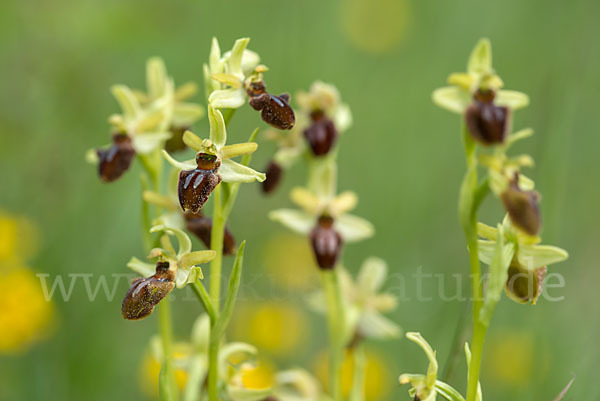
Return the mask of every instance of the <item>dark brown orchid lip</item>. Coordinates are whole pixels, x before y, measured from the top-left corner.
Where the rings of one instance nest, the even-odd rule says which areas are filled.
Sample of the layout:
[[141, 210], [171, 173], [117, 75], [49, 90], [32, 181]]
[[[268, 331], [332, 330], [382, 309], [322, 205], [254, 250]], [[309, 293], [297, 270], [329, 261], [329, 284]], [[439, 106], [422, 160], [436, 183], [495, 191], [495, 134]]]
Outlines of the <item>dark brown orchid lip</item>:
[[327, 117], [323, 111], [319, 110], [316, 110], [311, 113], [312, 124], [304, 130], [304, 135], [309, 144], [313, 154], [318, 157], [327, 155], [332, 149], [338, 137], [338, 133], [333, 121]]
[[136, 153], [130, 137], [124, 133], [119, 132], [112, 135], [113, 145], [107, 149], [100, 149], [96, 150], [99, 161], [98, 166], [98, 172], [101, 179], [106, 182], [113, 182], [122, 176], [130, 167], [132, 161]]
[[181, 208], [185, 212], [189, 211], [193, 213], [198, 213], [208, 199], [211, 193], [221, 181], [221, 177], [217, 173], [221, 163], [215, 155], [204, 153], [198, 153], [196, 157], [197, 168], [192, 170], [184, 170], [180, 172], [178, 186], [178, 196]]
[[343, 243], [341, 235], [333, 228], [334, 218], [324, 215], [319, 217], [317, 224], [310, 233], [309, 235], [311, 243], [316, 260], [319, 267], [324, 270], [329, 270], [334, 268], [337, 262]]
[[256, 81], [250, 83], [246, 89], [249, 99], [250, 106], [256, 110], [261, 112], [261, 118], [268, 124], [280, 130], [290, 130], [295, 124], [295, 115], [293, 110], [289, 104], [290, 98], [289, 94], [272, 95], [266, 91], [266, 87], [263, 81]]
[[271, 160], [267, 166], [265, 170], [266, 178], [262, 183], [261, 187], [264, 194], [269, 194], [273, 192], [279, 185], [281, 178], [283, 174], [283, 170], [282, 166], [275, 161]]
[[541, 215], [539, 205], [539, 194], [535, 191], [525, 191], [520, 189], [518, 185], [518, 173], [509, 185], [509, 186], [500, 196], [503, 204], [513, 225], [532, 236], [538, 235], [541, 228]]
[[470, 134], [475, 140], [484, 145], [491, 145], [505, 142], [507, 136], [510, 118], [510, 108], [503, 106], [498, 106], [494, 104], [495, 93], [490, 90], [485, 91], [479, 90], [474, 94], [473, 101], [467, 108], [465, 112], [465, 123]]
[[122, 314], [125, 319], [132, 320], [138, 320], [146, 317], [150, 315], [158, 303], [167, 296], [169, 292], [173, 290], [175, 277], [174, 272], [170, 270], [168, 262], [158, 262], [156, 266], [156, 273], [151, 277], [135, 279], [132, 283], [122, 302]]
[[[199, 239], [201, 240], [208, 249], [211, 249], [212, 219], [206, 216], [201, 211], [197, 214], [189, 212], [184, 213], [184, 217], [187, 230], [195, 235]], [[235, 238], [226, 226], [223, 241], [223, 255], [231, 255], [235, 253], [236, 247]]]
[[540, 267], [533, 270], [529, 270], [521, 266], [515, 258], [509, 267], [508, 272], [508, 278], [505, 287], [506, 292], [510, 295], [512, 299], [518, 302], [535, 304], [543, 289], [543, 282], [547, 272], [547, 267], [545, 266]]

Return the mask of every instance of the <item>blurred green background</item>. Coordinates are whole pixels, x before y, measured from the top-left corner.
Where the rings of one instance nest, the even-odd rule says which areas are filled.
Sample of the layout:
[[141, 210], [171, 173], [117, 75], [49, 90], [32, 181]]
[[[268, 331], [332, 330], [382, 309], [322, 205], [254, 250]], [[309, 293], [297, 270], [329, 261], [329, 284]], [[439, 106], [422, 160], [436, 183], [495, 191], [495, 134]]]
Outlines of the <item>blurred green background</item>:
[[[462, 302], [417, 302], [410, 278], [420, 265], [425, 273], [467, 274], [467, 255], [456, 215], [458, 186], [464, 170], [458, 117], [432, 106], [430, 92], [445, 83], [448, 73], [464, 70], [469, 51], [482, 35], [492, 39], [495, 67], [507, 86], [530, 94], [531, 106], [516, 114], [514, 127], [535, 127], [536, 135], [513, 149], [531, 154], [538, 163], [532, 175], [543, 197], [544, 241], [570, 250], [570, 260], [550, 268], [564, 275], [566, 287], [551, 293], [566, 298], [560, 302], [541, 301], [534, 307], [522, 306], [505, 299], [499, 304], [486, 347], [482, 377], [486, 401], [513, 399], [551, 400], [574, 374], [578, 375], [569, 399], [598, 399], [600, 315], [597, 304], [597, 257], [600, 192], [598, 97], [600, 93], [600, 53], [598, 49], [600, 3], [592, 0], [555, 1], [533, 0], [421, 2], [412, 0], [256, 1], [57, 0], [52, 2], [5, 0], [0, 7], [0, 39], [2, 91], [0, 98], [0, 210], [15, 216], [26, 216], [39, 227], [39, 249], [27, 266], [52, 277], [74, 273], [110, 274], [127, 272], [125, 265], [131, 255], [144, 256], [139, 227], [139, 165], [113, 185], [101, 184], [94, 168], [84, 163], [85, 150], [108, 143], [107, 116], [118, 109], [107, 88], [115, 82], [143, 88], [145, 59], [160, 54], [178, 83], [202, 80], [201, 68], [208, 55], [211, 36], [217, 36], [225, 50], [240, 36], [252, 37], [251, 46], [271, 69], [265, 77], [272, 92], [306, 90], [314, 79], [335, 83], [353, 112], [354, 125], [341, 139], [339, 188], [356, 190], [361, 198], [356, 213], [371, 220], [377, 228], [376, 238], [345, 248], [345, 266], [355, 272], [364, 258], [373, 254], [386, 259], [392, 271], [407, 276], [406, 300], [392, 316], [407, 330], [422, 332], [438, 352], [441, 365], [446, 364]], [[29, 349], [0, 357], [0, 400], [97, 400], [152, 399], [140, 383], [140, 369], [149, 340], [157, 326], [156, 316], [134, 324], [120, 317], [120, 300], [128, 285], [122, 280], [111, 303], [101, 296], [91, 303], [80, 281], [68, 303], [56, 299], [52, 333]], [[268, 210], [289, 205], [286, 192], [304, 179], [304, 170], [297, 165], [274, 197], [263, 198], [257, 185], [244, 186], [230, 225], [238, 239], [248, 239], [247, 256], [240, 319], [281, 296], [304, 323], [285, 350], [266, 350], [267, 357], [280, 368], [301, 364], [313, 370], [327, 341], [321, 318], [305, 310], [300, 292], [274, 283], [278, 271], [294, 275], [307, 251], [302, 241], [266, 219]], [[415, 345], [404, 340], [368, 344], [374, 360], [369, 401], [410, 399], [396, 376], [425, 369], [425, 358]], [[256, 125], [265, 126], [247, 106], [236, 115], [229, 132], [234, 140], [244, 140]], [[184, 341], [201, 306], [177, 300], [176, 336]], [[502, 215], [496, 201], [489, 201], [482, 218], [493, 225]], [[263, 168], [273, 152], [272, 144], [264, 144], [252, 165]], [[462, 355], [452, 383], [464, 390], [465, 368]], [[235, 323], [230, 337], [249, 341], [246, 328]], [[286, 246], [298, 247], [298, 257], [280, 251]], [[423, 291], [432, 297], [438, 293], [433, 283]], [[206, 133], [207, 120], [201, 120], [195, 131]]]

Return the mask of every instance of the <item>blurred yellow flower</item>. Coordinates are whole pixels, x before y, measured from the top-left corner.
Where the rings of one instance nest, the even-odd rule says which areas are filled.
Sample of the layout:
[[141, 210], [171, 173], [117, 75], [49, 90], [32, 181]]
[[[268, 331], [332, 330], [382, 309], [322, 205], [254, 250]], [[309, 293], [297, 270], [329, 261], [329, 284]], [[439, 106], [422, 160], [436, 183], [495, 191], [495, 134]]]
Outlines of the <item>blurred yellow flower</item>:
[[[391, 385], [394, 381], [389, 373], [389, 369], [381, 356], [372, 351], [367, 350], [366, 355], [366, 364], [364, 396], [366, 401], [377, 401], [385, 398], [390, 393]], [[354, 365], [352, 352], [347, 350], [342, 367], [342, 392], [344, 397], [348, 396], [352, 387]], [[325, 390], [329, 387], [329, 352], [325, 350], [316, 355], [315, 366], [315, 374], [324, 386]]]
[[53, 304], [45, 299], [39, 280], [31, 270], [21, 267], [5, 267], [0, 272], [0, 353], [13, 353], [27, 350], [32, 344], [48, 335], [52, 328], [51, 324], [54, 316], [54, 309]]
[[284, 355], [297, 350], [301, 343], [305, 339], [307, 323], [304, 313], [297, 307], [290, 303], [278, 300], [265, 302], [240, 304], [237, 309], [235, 318], [232, 322], [232, 331], [234, 338], [254, 345], [263, 352], [278, 356]]
[[5, 266], [9, 266], [16, 263], [25, 261], [34, 254], [37, 248], [38, 240], [37, 230], [34, 224], [26, 218], [13, 216], [1, 210], [0, 211], [0, 265]]
[[340, 15], [343, 32], [351, 43], [360, 50], [370, 53], [378, 54], [389, 52], [404, 39], [410, 25], [411, 17], [411, 8], [408, 0], [342, 0]]
[[[152, 352], [148, 352], [144, 357], [141, 367], [140, 378], [141, 387], [144, 393], [151, 397], [158, 397], [159, 393], [158, 392], [159, 387], [158, 382], [161, 368], [161, 364], [156, 358]], [[175, 379], [177, 386], [180, 390], [183, 390], [187, 381], [187, 372], [183, 367], [189, 355], [189, 350], [187, 344], [176, 344], [174, 354]]]
[[296, 291], [308, 290], [314, 287], [319, 281], [317, 271], [314, 267], [314, 262], [308, 239], [304, 237], [288, 233], [277, 233], [275, 236], [271, 237], [267, 243], [264, 254], [264, 260], [266, 264], [266, 269], [272, 282], [285, 290]]
[[485, 361], [486, 372], [500, 385], [507, 385], [515, 387], [527, 387], [531, 382], [534, 368], [537, 369], [537, 365], [534, 361], [534, 357], [535, 345], [533, 336], [529, 332], [506, 329], [497, 332], [490, 338], [489, 343], [486, 347], [489, 353]]
[[273, 364], [266, 360], [261, 360], [255, 363], [246, 363], [242, 366], [240, 371], [241, 383], [244, 388], [256, 390], [269, 388], [273, 386], [275, 382], [275, 369]]

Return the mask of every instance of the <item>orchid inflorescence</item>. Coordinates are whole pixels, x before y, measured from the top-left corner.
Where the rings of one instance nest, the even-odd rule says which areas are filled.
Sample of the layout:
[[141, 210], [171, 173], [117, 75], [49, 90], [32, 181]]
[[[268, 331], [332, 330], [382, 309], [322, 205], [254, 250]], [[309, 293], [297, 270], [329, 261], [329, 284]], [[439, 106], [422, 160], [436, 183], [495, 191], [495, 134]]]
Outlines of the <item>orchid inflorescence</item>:
[[[151, 341], [153, 356], [161, 365], [159, 385], [162, 400], [300, 401], [344, 400], [341, 378], [343, 355], [349, 353], [355, 361], [350, 401], [363, 401], [365, 363], [362, 356], [368, 340], [400, 338], [402, 329], [386, 315], [397, 307], [397, 296], [383, 290], [388, 271], [385, 261], [375, 257], [366, 258], [355, 278], [345, 266], [343, 246], [373, 237], [375, 230], [369, 221], [349, 213], [359, 204], [355, 192], [337, 190], [339, 135], [352, 126], [352, 115], [335, 86], [318, 81], [296, 96], [297, 113], [289, 94], [274, 95], [267, 91], [264, 75], [268, 70], [257, 53], [248, 49], [249, 38], [237, 39], [231, 50], [222, 53], [218, 41], [213, 39], [207, 63], [203, 67], [207, 108], [188, 101], [198, 90], [193, 82], [176, 87], [162, 60], [154, 57], [147, 62], [147, 92], [119, 85], [111, 89], [123, 111], [110, 117], [111, 145], [87, 153], [88, 160], [98, 165], [99, 178], [110, 183], [124, 175], [136, 157], [142, 166], [142, 216], [148, 263], [133, 257], [127, 265], [142, 277], [134, 279], [120, 306], [123, 317], [131, 321], [145, 318], [159, 307], [160, 335]], [[566, 259], [567, 253], [560, 248], [539, 244], [541, 227], [540, 198], [531, 179], [520, 171], [534, 164], [530, 155], [509, 156], [507, 152], [516, 142], [533, 134], [530, 128], [512, 133], [511, 114], [529, 103], [528, 96], [519, 92], [502, 90], [503, 82], [492, 67], [490, 42], [484, 39], [472, 51], [466, 73], [453, 73], [448, 80], [450, 86], [435, 90], [432, 98], [437, 105], [462, 115], [467, 171], [460, 192], [459, 215], [471, 257], [474, 332], [471, 347], [465, 345], [468, 373], [467, 397], [439, 378], [436, 352], [419, 333], [407, 332], [406, 337], [424, 349], [430, 364], [425, 374], [403, 374], [399, 383], [412, 385], [408, 393], [417, 401], [434, 401], [437, 395], [452, 401], [482, 401], [482, 390], [478, 379], [484, 337], [503, 289], [515, 302], [535, 304], [541, 293], [547, 265]], [[308, 307], [326, 316], [329, 331], [331, 380], [327, 393], [307, 370], [296, 368], [279, 372], [268, 386], [252, 387], [246, 375], [255, 368], [257, 349], [250, 344], [225, 341], [225, 333], [233, 312], [241, 280], [245, 241], [238, 246], [227, 224], [241, 183], [261, 182], [264, 194], [272, 193], [280, 183], [285, 170], [303, 160], [307, 171], [306, 185], [293, 187], [289, 196], [299, 209], [276, 209], [268, 217], [303, 236], [310, 245], [322, 280], [322, 288], [306, 297]], [[235, 111], [247, 103], [271, 127], [264, 136], [278, 146], [264, 173], [249, 167], [252, 155], [258, 148], [258, 128], [252, 131], [247, 142], [229, 144], [227, 130]], [[196, 319], [190, 342], [173, 344], [169, 301], [164, 301], [172, 291], [190, 286], [206, 312]], [[477, 221], [477, 211], [489, 192], [495, 194], [507, 212], [505, 218], [495, 228]], [[222, 256], [235, 255], [225, 295], [221, 297]], [[193, 125], [206, 114], [209, 125], [208, 138], [193, 133]], [[480, 260], [490, 266], [484, 294], [481, 284]], [[184, 388], [176, 384], [174, 369], [183, 369], [188, 376]], [[208, 249], [194, 251], [189, 234], [196, 236]], [[202, 265], [210, 263], [209, 289], [205, 285]], [[194, 152], [181, 162], [170, 154], [190, 150]], [[165, 159], [172, 167], [168, 173], [163, 172]], [[183, 351], [175, 358], [174, 346]], [[170, 239], [177, 239], [177, 250]]]

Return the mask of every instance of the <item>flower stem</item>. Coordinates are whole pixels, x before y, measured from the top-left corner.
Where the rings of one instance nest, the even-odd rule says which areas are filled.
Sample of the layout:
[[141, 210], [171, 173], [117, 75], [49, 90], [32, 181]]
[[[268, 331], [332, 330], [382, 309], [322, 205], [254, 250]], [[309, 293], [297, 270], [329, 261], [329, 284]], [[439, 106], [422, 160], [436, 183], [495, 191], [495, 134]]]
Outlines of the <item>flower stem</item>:
[[165, 369], [168, 375], [167, 380], [169, 389], [166, 393], [170, 394], [173, 399], [177, 399], [177, 388], [175, 380], [172, 357], [173, 353], [172, 346], [172, 328], [171, 307], [169, 299], [165, 298], [159, 305], [159, 326], [163, 349], [164, 361], [163, 369]]
[[322, 282], [327, 304], [327, 309], [330, 343], [330, 390], [333, 401], [342, 401], [342, 368], [345, 344], [344, 343], [345, 338], [344, 334], [345, 320], [344, 310], [342, 304], [341, 292], [338, 277], [337, 270], [335, 269], [322, 271]]

